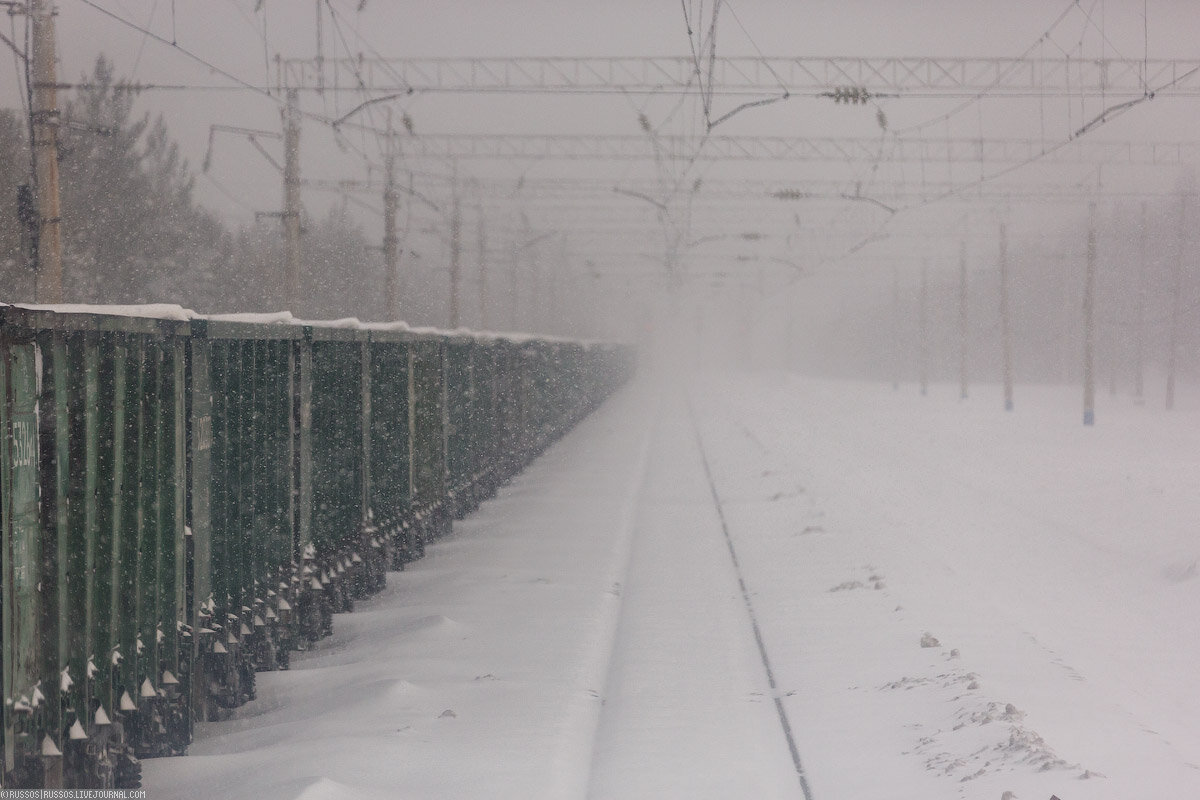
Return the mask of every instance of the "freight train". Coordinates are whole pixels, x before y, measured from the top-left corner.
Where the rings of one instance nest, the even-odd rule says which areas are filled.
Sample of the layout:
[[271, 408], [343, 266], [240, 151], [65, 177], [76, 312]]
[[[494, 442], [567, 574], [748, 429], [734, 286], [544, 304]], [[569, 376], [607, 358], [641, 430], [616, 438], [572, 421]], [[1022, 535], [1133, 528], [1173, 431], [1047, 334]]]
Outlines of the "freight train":
[[629, 377], [635, 356], [625, 346], [554, 339], [434, 331], [348, 321], [302, 322], [284, 315], [199, 316], [176, 307], [0, 307], [0, 599], [3, 703], [3, 788], [137, 788], [141, 758], [185, 753], [198, 720], [212, 720], [255, 697], [255, 672], [288, 668], [290, 652], [311, 647], [330, 632], [334, 615], [384, 587], [386, 573], [410, 562], [597, 405]]

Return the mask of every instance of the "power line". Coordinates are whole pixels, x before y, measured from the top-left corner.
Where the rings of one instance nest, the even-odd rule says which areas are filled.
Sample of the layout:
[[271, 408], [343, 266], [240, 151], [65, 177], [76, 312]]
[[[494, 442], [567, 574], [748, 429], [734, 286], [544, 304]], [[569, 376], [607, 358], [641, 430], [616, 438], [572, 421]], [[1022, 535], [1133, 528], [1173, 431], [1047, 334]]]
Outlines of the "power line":
[[990, 91], [1005, 80], [1010, 72], [1027, 59], [1034, 49], [1040, 46], [1058, 25], [1067, 17], [1077, 0], [1070, 0], [1067, 6], [1040, 37], [1016, 59], [1012, 61], [1010, 69], [997, 75], [991, 86], [985, 88], [965, 102], [946, 112], [922, 123], [911, 125], [894, 132], [897, 137], [913, 130], [921, 130], [939, 122], [948, 121], [967, 108], [973, 103], [983, 98]]
[[280, 101], [266, 89], [259, 87], [214, 64], [188, 49], [153, 32], [147, 28], [120, 16], [90, 0], [77, 0], [122, 25], [136, 31], [161, 44], [176, 50], [188, 58], [233, 82], [243, 89], [266, 97], [279, 105]]
[[[1198, 59], [1078, 59], [1065, 51], [1062, 58], [1029, 58], [1029, 51], [1020, 57], [796, 57], [724, 56], [712, 58], [712, 82], [706, 78], [690, 91], [703, 99], [710, 94], [761, 95], [779, 91], [781, 83], [792, 96], [854, 88], [870, 97], [975, 98], [982, 94], [997, 97], [1027, 97], [1076, 95], [1140, 96], [1148, 84], [1176, 82], [1176, 96], [1193, 96], [1200, 92], [1200, 79], [1186, 84], [1173, 80], [1200, 64]], [[449, 92], [594, 93], [661, 93], [687, 90], [696, 78], [697, 63], [688, 56], [636, 57], [491, 57], [371, 58], [338, 60], [361, 69], [368, 83], [377, 91]], [[284, 59], [294, 87], [313, 85], [312, 59]], [[389, 75], [390, 84], [376, 79], [376, 71]]]
[[[140, 41], [131, 72], [130, 79], [133, 80], [136, 75], [144, 49], [147, 38], [144, 34]], [[159, 4], [159, 0], [154, 0], [145, 26], [149, 28], [153, 23]]]

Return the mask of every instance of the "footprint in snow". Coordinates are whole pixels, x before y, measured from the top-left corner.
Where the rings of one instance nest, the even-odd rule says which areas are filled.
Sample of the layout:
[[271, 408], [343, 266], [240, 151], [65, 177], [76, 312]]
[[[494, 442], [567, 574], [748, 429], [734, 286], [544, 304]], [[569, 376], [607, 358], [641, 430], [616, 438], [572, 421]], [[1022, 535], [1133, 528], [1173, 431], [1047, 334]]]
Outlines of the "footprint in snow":
[[1167, 565], [1163, 570], [1164, 577], [1172, 582], [1181, 583], [1192, 579], [1196, 577], [1198, 570], [1198, 564], [1200, 564], [1200, 558], [1193, 558], [1195, 559], [1178, 561]]

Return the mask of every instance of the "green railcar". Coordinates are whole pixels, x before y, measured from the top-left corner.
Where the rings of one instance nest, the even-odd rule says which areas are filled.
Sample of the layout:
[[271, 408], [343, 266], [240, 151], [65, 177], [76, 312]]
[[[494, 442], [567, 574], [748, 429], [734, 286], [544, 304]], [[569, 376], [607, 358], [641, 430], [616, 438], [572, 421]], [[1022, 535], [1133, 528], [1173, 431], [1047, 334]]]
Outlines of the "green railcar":
[[61, 764], [42, 757], [42, 737], [49, 735], [48, 705], [42, 699], [41, 680], [45, 673], [42, 650], [42, 596], [37, 590], [42, 560], [43, 537], [38, 501], [41, 457], [38, 438], [38, 405], [42, 375], [41, 356], [34, 328], [23, 324], [8, 311], [0, 328], [0, 458], [0, 519], [4, 594], [2, 610], [4, 717], [3, 733], [5, 785], [44, 785], [53, 781], [56, 768], [61, 774]]
[[191, 444], [188, 487], [192, 557], [192, 589], [189, 606], [198, 632], [198, 667], [204, 689], [196, 698], [210, 719], [255, 697], [255, 672], [285, 667], [297, 633], [293, 614], [296, 531], [293, 484], [297, 434], [295, 406], [299, 329], [295, 326], [216, 319], [194, 322], [189, 347], [188, 433]]
[[449, 533], [453, 518], [470, 512], [627, 377], [631, 361], [625, 350], [569, 343], [352, 325], [294, 323], [289, 316], [199, 318], [181, 309], [27, 308], [0, 306], [0, 648], [2, 788], [136, 788], [140, 779], [139, 757], [183, 753], [198, 717], [214, 718], [254, 697], [256, 671], [288, 667], [288, 651], [309, 646], [331, 630], [333, 614], [385, 586], [386, 572], [422, 555], [426, 543]]
[[470, 366], [474, 387], [471, 399], [472, 439], [471, 448], [475, 458], [475, 464], [472, 479], [475, 506], [493, 496], [499, 485], [499, 472], [498, 461], [501, 455], [498, 433], [496, 343], [494, 339], [476, 340], [470, 351]]
[[471, 356], [476, 344], [469, 336], [454, 335], [445, 342], [446, 448], [447, 500], [449, 514], [455, 519], [461, 519], [477, 507], [474, 493], [474, 481], [479, 453], [476, 449], [475, 432], [475, 387]]
[[180, 482], [185, 470], [184, 405], [184, 342], [177, 321], [3, 307], [0, 311], [0, 350], [3, 354], [2, 472], [4, 565], [5, 782], [14, 785], [96, 788], [136, 785], [140, 777], [136, 757], [183, 752], [191, 738], [191, 709], [188, 682], [192, 663], [185, 605], [184, 495]]
[[380, 557], [388, 568], [397, 569], [423, 555], [423, 544], [415, 532], [412, 506], [413, 492], [410, 365], [410, 347], [415, 336], [407, 331], [379, 329], [370, 331], [370, 359], [369, 380], [371, 405], [368, 423], [370, 436], [369, 449], [370, 454], [367, 513], [371, 537], [368, 543], [374, 555]]
[[451, 520], [447, 503], [447, 466], [446, 455], [447, 439], [445, 362], [446, 356], [445, 338], [437, 335], [425, 334], [414, 339], [410, 345], [410, 428], [412, 443], [412, 474], [414, 522], [417, 535], [426, 544], [450, 532]]

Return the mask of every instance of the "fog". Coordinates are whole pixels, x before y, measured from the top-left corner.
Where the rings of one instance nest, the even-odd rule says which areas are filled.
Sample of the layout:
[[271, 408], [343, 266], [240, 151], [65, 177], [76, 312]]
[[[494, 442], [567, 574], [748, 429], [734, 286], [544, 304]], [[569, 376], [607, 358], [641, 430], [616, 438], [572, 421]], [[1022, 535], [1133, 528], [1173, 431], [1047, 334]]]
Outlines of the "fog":
[[[147, 759], [149, 796], [301, 800], [392, 797], [579, 797], [1124, 798], [1200, 796], [1197, 481], [1200, 477], [1199, 3], [1194, 0], [508, 0], [39, 0], [57, 10], [57, 109], [36, 108], [27, 2], [1, 2], [0, 57], [0, 303], [176, 304], [201, 313], [288, 311], [269, 320], [333, 320], [323, 366], [307, 345], [241, 347], [209, 357], [177, 341], [175, 367], [115, 335], [114, 368], [22, 331], [25, 468], [17, 501], [42, 514], [27, 537], [65, 548], [95, 519], [169, 516], [141, 495], [97, 516], [91, 461], [142, 481], [175, 450], [177, 540], [209, 493], [194, 473], [221, 475], [220, 522], [252, 551], [273, 505], [286, 587], [321, 585], [390, 535], [423, 555], [338, 620], [335, 632], [206, 717], [187, 756]], [[581, 359], [629, 350], [571, 345], [480, 348], [360, 347], [357, 320], [607, 340], [638, 345], [639, 380], [593, 405]], [[107, 410], [82, 407], [110, 393], [127, 430], [121, 456], [106, 456]], [[335, 566], [315, 568], [287, 544], [326, 533]], [[538, 410], [580, 408], [579, 426], [550, 442]], [[43, 147], [53, 127], [62, 209], [51, 215]], [[62, 230], [62, 298], [48, 290], [54, 224]], [[347, 518], [300, 522], [345, 492]], [[143, 448], [151, 410], [177, 427]], [[10, 721], [46, 697], [32, 680], [32, 703], [7, 697]], [[224, 481], [254, 476], [245, 511]], [[21, 750], [49, 761], [61, 755], [50, 736]], [[59, 603], [76, 591], [55, 555]], [[170, 700], [219, 693], [200, 679]], [[169, 696], [146, 679], [138, 704]], [[333, 456], [326, 479], [298, 471]], [[377, 510], [369, 482], [396, 490]], [[238, 394], [211, 413], [205, 392]], [[470, 464], [475, 453], [524, 473]]]
[[[1183, 0], [989, 3], [983, 2], [638, 3], [520, 2], [503, 4], [260, 0], [64, 0], [58, 4], [59, 81], [86, 85], [99, 55], [111, 60], [114, 77], [144, 89], [133, 94], [132, 118], [160, 116], [186, 164], [193, 199], [230, 231], [243, 229], [238, 247], [226, 246], [224, 267], [196, 253], [181, 278], [155, 276], [152, 264], [96, 286], [78, 277], [95, 261], [65, 252], [79, 300], [180, 302], [209, 311], [282, 307], [280, 80], [276, 59], [324, 59], [299, 93], [301, 201], [305, 233], [301, 313], [625, 339], [683, 335], [693, 356], [898, 381], [961, 379], [960, 253], [965, 253], [967, 381], [999, 381], [999, 229], [1007, 226], [1012, 355], [1018, 381], [1076, 381], [1081, 371], [1082, 307], [1090, 205], [1096, 206], [1096, 351], [1102, 374], [1127, 386], [1138, 370], [1164, 370], [1173, 334], [1181, 369], [1195, 370], [1197, 298], [1195, 228], [1200, 202], [1190, 201], [1189, 155], [1155, 164], [1083, 149], [1096, 143], [1195, 142], [1196, 93], [1163, 91], [1152, 99], [1081, 92], [1066, 86], [1024, 93], [911, 91], [877, 95], [860, 104], [795, 92], [760, 69], [761, 90], [703, 93], [707, 57], [806, 56], [998, 57], [1018, 60], [1185, 59], [1194, 55], [1200, 8]], [[701, 78], [686, 90], [440, 91], [416, 82], [409, 92], [384, 70], [356, 71], [339, 58], [693, 56]], [[565, 140], [527, 138], [507, 148], [525, 155], [436, 157], [431, 141], [458, 134], [621, 136], [645, 158], [561, 158]], [[388, 119], [397, 132], [399, 308], [384, 304], [383, 177]], [[721, 145], [720, 137], [813, 137], [835, 143], [818, 158], [734, 159], [741, 144]], [[21, 114], [22, 76], [17, 62], [0, 72], [1, 102]], [[14, 254], [5, 273], [13, 299], [32, 299], [32, 278]], [[985, 140], [1021, 140], [1035, 157], [979, 158]], [[950, 156], [936, 147], [915, 158], [911, 151], [947, 139], [967, 142]], [[451, 263], [458, 251], [457, 318], [451, 318]], [[22, 43], [24, 19], [16, 13], [9, 34]]]

